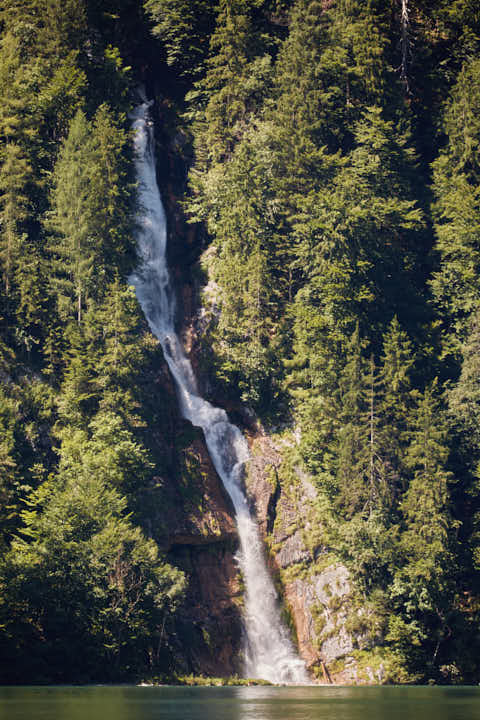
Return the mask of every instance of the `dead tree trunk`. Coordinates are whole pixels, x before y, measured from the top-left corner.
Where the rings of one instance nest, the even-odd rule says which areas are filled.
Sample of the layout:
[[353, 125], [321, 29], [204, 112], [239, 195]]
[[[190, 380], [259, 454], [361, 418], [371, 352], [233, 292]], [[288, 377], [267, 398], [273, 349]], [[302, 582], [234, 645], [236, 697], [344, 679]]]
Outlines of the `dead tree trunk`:
[[410, 55], [410, 30], [409, 15], [408, 0], [400, 0], [401, 4], [400, 26], [401, 32], [400, 46], [401, 50], [400, 78], [404, 84], [407, 92], [409, 91], [408, 66]]

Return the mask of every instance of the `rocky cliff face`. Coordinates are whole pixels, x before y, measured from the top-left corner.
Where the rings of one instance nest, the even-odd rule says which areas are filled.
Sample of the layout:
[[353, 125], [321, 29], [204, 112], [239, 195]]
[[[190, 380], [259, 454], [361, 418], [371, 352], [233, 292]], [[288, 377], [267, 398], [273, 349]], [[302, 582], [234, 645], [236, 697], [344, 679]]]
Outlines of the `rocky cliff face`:
[[159, 433], [158, 441], [168, 456], [163, 466], [165, 470], [152, 487], [143, 489], [139, 496], [141, 511], [148, 529], [168, 555], [170, 561], [185, 572], [188, 582], [187, 596], [179, 615], [181, 619], [175, 629], [176, 645], [173, 649], [176, 670], [188, 673], [228, 676], [240, 672], [242, 626], [241, 619], [242, 587], [234, 557], [237, 547], [237, 536], [233, 508], [208, 454], [202, 433], [179, 416], [174, 388], [165, 365], [158, 381], [168, 396], [168, 421]]
[[[242, 631], [241, 616], [241, 583], [234, 557], [237, 546], [237, 534], [231, 503], [212, 464], [201, 432], [193, 428], [178, 415], [173, 387], [170, 387], [170, 425], [157, 440], [169, 455], [163, 475], [155, 478], [155, 484], [139, 492], [138, 501], [144, 524], [159, 544], [167, 553], [169, 561], [184, 571], [188, 580], [187, 596], [179, 615], [181, 619], [175, 630], [176, 644], [173, 651], [177, 672], [228, 676], [240, 671], [239, 664]], [[168, 377], [162, 378], [164, 388], [172, 384]]]
[[287, 460], [290, 447], [296, 441], [293, 435], [270, 437], [266, 434], [256, 433], [250, 437], [252, 457], [246, 482], [248, 495], [256, 512], [269, 555], [272, 571], [276, 574], [280, 593], [283, 598], [292, 629], [296, 634], [299, 652], [318, 681], [350, 684], [380, 682], [384, 679], [381, 663], [369, 652], [374, 644], [366, 620], [367, 610], [357, 601], [348, 570], [322, 542], [317, 493], [309, 478]]

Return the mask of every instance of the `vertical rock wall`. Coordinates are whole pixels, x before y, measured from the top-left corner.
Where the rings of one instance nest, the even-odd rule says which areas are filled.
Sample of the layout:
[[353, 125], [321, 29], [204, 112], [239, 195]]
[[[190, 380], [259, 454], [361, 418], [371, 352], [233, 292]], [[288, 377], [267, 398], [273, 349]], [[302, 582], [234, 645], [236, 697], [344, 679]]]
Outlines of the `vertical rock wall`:
[[250, 500], [256, 511], [273, 571], [276, 575], [280, 594], [283, 598], [292, 629], [296, 634], [299, 652], [319, 682], [352, 684], [383, 682], [383, 671], [381, 661], [375, 663], [369, 655], [365, 662], [361, 652], [372, 648], [372, 639], [365, 622], [367, 610], [359, 603], [347, 569], [323, 543], [316, 489], [305, 474], [285, 461], [290, 445], [296, 441], [293, 436], [275, 439], [259, 432], [250, 437], [252, 457], [247, 478], [247, 489]]

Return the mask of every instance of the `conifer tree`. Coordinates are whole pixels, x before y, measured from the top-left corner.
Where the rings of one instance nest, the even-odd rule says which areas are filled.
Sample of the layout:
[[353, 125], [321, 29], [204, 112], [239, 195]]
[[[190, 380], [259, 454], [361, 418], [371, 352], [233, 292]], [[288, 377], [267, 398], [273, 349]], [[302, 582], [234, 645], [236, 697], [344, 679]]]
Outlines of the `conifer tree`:
[[57, 271], [53, 281], [60, 315], [66, 317], [74, 315], [80, 325], [87, 298], [95, 294], [95, 285], [101, 280], [103, 268], [98, 266], [98, 248], [93, 237], [90, 176], [92, 157], [91, 130], [85, 116], [80, 110], [74, 119], [56, 165], [52, 200], [54, 209], [52, 220], [52, 227], [58, 234], [58, 239], [52, 247], [56, 262]]
[[386, 440], [382, 410], [384, 389], [372, 354], [368, 360], [363, 357], [363, 347], [365, 343], [360, 340], [358, 325], [346, 349], [346, 364], [340, 375], [339, 381], [337, 454], [338, 458], [336, 468], [339, 496], [337, 500], [343, 514], [348, 518], [358, 513], [364, 517], [370, 517], [374, 514], [387, 518], [392, 504], [391, 470], [386, 458]]
[[166, 50], [167, 63], [180, 71], [182, 75], [198, 73], [208, 51], [209, 37], [214, 30], [216, 3], [212, 0], [167, 0], [144, 0], [145, 9], [153, 21], [152, 34], [162, 40]]
[[228, 158], [232, 150], [236, 138], [240, 136], [240, 126], [246, 120], [248, 91], [247, 68], [254, 52], [251, 23], [246, 0], [221, 0], [217, 20], [217, 25], [210, 42], [211, 56], [207, 63], [207, 73], [199, 86], [205, 97], [204, 119], [201, 132], [197, 132], [196, 146], [197, 154], [197, 161], [204, 157], [213, 162]]
[[411, 642], [421, 646], [423, 662], [435, 668], [440, 658], [439, 651], [449, 633], [449, 623], [455, 614], [454, 543], [453, 532], [456, 524], [451, 515], [449, 504], [449, 484], [452, 478], [446, 467], [449, 452], [444, 418], [438, 397], [438, 388], [435, 380], [418, 399], [417, 408], [413, 414], [410, 427], [410, 442], [405, 463], [412, 474], [410, 485], [401, 505], [405, 526], [400, 547], [405, 559], [404, 564], [396, 573], [390, 592], [398, 617], [391, 639], [398, 643], [402, 643], [402, 636], [409, 637]]
[[[220, 371], [229, 382], [240, 375], [240, 386], [244, 400], [257, 405], [263, 393], [268, 405], [268, 383], [275, 382], [270, 364], [273, 360], [269, 347], [271, 341], [276, 313], [276, 290], [272, 270], [275, 261], [272, 256], [271, 233], [273, 222], [270, 193], [265, 180], [265, 171], [257, 157], [258, 144], [246, 137], [237, 147], [230, 162], [212, 188], [216, 204], [208, 226], [215, 233], [217, 248], [212, 258], [210, 270], [219, 289], [217, 301], [221, 311], [214, 328], [218, 341], [215, 345], [220, 362]], [[249, 178], [250, 192], [245, 194], [244, 181]], [[207, 198], [211, 198], [209, 189]]]
[[449, 404], [451, 412], [469, 436], [469, 444], [471, 448], [480, 451], [480, 339], [479, 312], [477, 311], [470, 317], [470, 332], [462, 348], [462, 360], [461, 373], [457, 383], [449, 394]]
[[17, 421], [17, 409], [14, 402], [4, 394], [0, 388], [0, 520], [0, 548], [15, 528], [19, 507], [18, 489], [20, 482], [17, 463], [15, 456], [15, 432]]
[[132, 218], [133, 210], [133, 184], [131, 176], [131, 153], [128, 136], [111, 110], [107, 105], [101, 104], [95, 115], [91, 132], [91, 166], [89, 177], [92, 211], [92, 230], [96, 234], [107, 276], [113, 281], [111, 267], [116, 268], [121, 275], [127, 275], [131, 270], [136, 257]]
[[124, 286], [118, 277], [107, 288], [104, 299], [100, 305], [91, 304], [85, 317], [86, 354], [93, 359], [91, 382], [101, 408], [121, 413], [132, 424], [138, 423], [137, 408], [138, 403], [135, 399], [135, 386], [145, 360], [147, 338], [145, 334], [138, 304], [132, 288]]
[[384, 337], [383, 346], [382, 363], [380, 374], [383, 392], [380, 410], [382, 417], [385, 456], [391, 470], [391, 494], [398, 499], [406, 488], [407, 481], [404, 460], [407, 442], [407, 430], [413, 403], [413, 392], [411, 376], [415, 358], [412, 344], [407, 334], [400, 326], [398, 319], [394, 317]]
[[88, 341], [83, 331], [83, 327], [71, 321], [63, 333], [63, 341], [66, 347], [63, 352], [64, 367], [62, 375], [61, 390], [58, 400], [58, 407], [60, 418], [63, 424], [85, 429], [98, 408], [100, 393], [94, 382], [95, 374], [94, 363], [95, 357], [89, 353]]
[[480, 62], [476, 59], [464, 64], [447, 105], [444, 122], [448, 138], [447, 146], [434, 164], [434, 188], [437, 200], [434, 210], [436, 223], [437, 245], [441, 260], [441, 269], [434, 274], [432, 282], [434, 292], [444, 318], [446, 328], [445, 341], [446, 352], [458, 353], [461, 343], [465, 340], [470, 314], [475, 311], [479, 301], [478, 282], [480, 271], [480, 260], [478, 248], [478, 238], [480, 230], [480, 197], [479, 192], [480, 168], [477, 149], [480, 138], [479, 110], [480, 106]]
[[[462, 347], [462, 359], [461, 372], [458, 381], [448, 394], [452, 431], [461, 449], [460, 456], [463, 462], [462, 467], [463, 474], [461, 486], [458, 490], [455, 504], [460, 515], [466, 514], [461, 531], [466, 543], [466, 556], [471, 556], [472, 566], [476, 571], [480, 571], [480, 401], [480, 369], [479, 365], [480, 351], [479, 316], [478, 311], [471, 315], [469, 323], [470, 331]], [[469, 569], [469, 576], [473, 575], [473, 571]]]
[[447, 545], [448, 533], [452, 525], [448, 512], [448, 485], [452, 475], [445, 469], [448, 456], [448, 447], [446, 441], [446, 428], [439, 402], [437, 384], [434, 382], [419, 399], [410, 429], [411, 437], [406, 459], [406, 465], [413, 472], [411, 482], [402, 505], [402, 510], [407, 528], [404, 541], [418, 556], [423, 555], [422, 549], [418, 545], [429, 548], [429, 563], [432, 559], [431, 552], [443, 553]]
[[4, 148], [0, 173], [0, 260], [2, 267], [2, 277], [4, 291], [8, 298], [14, 291], [13, 285], [15, 272], [24, 247], [26, 238], [25, 227], [25, 222], [29, 215], [29, 199], [26, 188], [30, 178], [31, 168], [20, 146], [14, 143], [7, 143]]
[[373, 484], [370, 463], [371, 456], [368, 451], [370, 427], [367, 418], [367, 405], [365, 393], [368, 369], [363, 354], [358, 325], [346, 349], [346, 363], [339, 379], [339, 401], [340, 411], [337, 454], [338, 458], [336, 471], [339, 490], [339, 503], [344, 514], [350, 518], [357, 513], [368, 515], [372, 512], [375, 499], [375, 488]]
[[106, 106], [100, 106], [92, 125], [80, 110], [75, 117], [55, 167], [52, 197], [53, 209], [49, 225], [56, 232], [57, 240], [51, 244], [57, 271], [53, 281], [60, 315], [64, 317], [75, 315], [79, 325], [89, 299], [98, 300], [103, 296], [113, 266], [123, 273], [129, 271], [135, 255], [132, 231], [132, 189], [128, 181], [128, 155], [124, 157], [127, 141], [126, 134], [117, 124]]

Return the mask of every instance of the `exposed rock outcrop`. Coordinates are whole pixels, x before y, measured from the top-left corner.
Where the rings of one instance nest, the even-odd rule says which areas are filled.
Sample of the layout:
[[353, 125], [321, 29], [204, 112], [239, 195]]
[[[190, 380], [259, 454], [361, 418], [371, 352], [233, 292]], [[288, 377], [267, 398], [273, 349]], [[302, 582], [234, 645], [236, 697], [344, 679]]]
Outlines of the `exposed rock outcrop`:
[[[212, 464], [201, 433], [184, 424], [176, 438], [178, 467], [176, 474], [162, 482], [161, 505], [152, 510], [159, 543], [167, 550], [169, 559], [187, 574], [188, 588], [177, 633], [178, 639], [178, 667], [184, 667], [186, 672], [224, 676], [239, 672], [240, 650], [242, 629], [241, 616], [241, 583], [234, 557], [237, 546], [236, 526], [230, 501]], [[180, 450], [178, 442], [182, 429], [186, 440]]]
[[233, 548], [224, 543], [205, 543], [201, 545], [185, 544], [172, 547], [169, 558], [186, 572], [189, 582], [188, 592], [181, 614], [181, 620], [178, 627], [178, 667], [183, 666], [188, 673], [217, 676], [230, 676], [241, 672], [241, 655], [242, 623], [241, 616], [242, 588], [234, 556]]
[[240, 671], [242, 626], [241, 617], [242, 587], [234, 557], [237, 547], [237, 531], [231, 502], [211, 461], [202, 432], [180, 417], [174, 386], [160, 350], [152, 367], [142, 380], [146, 385], [146, 395], [152, 405], [147, 410], [151, 418], [147, 435], [159, 470], [150, 485], [135, 488], [135, 501], [142, 524], [168, 555], [170, 561], [185, 572], [188, 583], [187, 594], [183, 606], [177, 616], [179, 620], [171, 637], [174, 644], [175, 669], [186, 673], [209, 674], [220, 676], [230, 675]]
[[316, 506], [317, 492], [308, 477], [297, 468], [290, 466], [286, 472], [284, 456], [292, 439], [276, 441], [262, 433], [251, 437], [251, 459], [247, 480], [248, 495], [257, 515], [262, 534], [269, 549], [272, 570], [277, 573], [282, 594], [296, 632], [299, 651], [318, 681], [347, 683], [378, 682], [379, 678], [370, 666], [360, 671], [355, 656], [358, 651], [369, 647], [371, 641], [364, 622], [365, 609], [356, 605], [348, 570], [322, 543], [322, 534]]
[[177, 445], [178, 472], [175, 478], [164, 485], [162, 495], [162, 507], [157, 509], [159, 525], [162, 529], [161, 541], [168, 550], [171, 561], [185, 571], [189, 583], [178, 632], [179, 648], [187, 672], [225, 676], [239, 672], [241, 633], [241, 582], [234, 556], [237, 546], [237, 533], [231, 502], [212, 464], [202, 434], [185, 423], [183, 429], [188, 440], [180, 450]]

